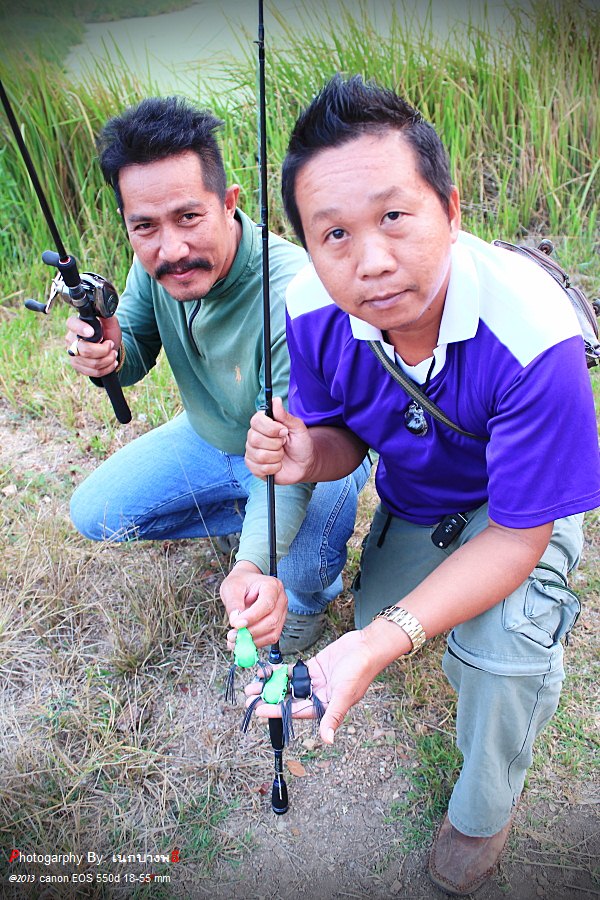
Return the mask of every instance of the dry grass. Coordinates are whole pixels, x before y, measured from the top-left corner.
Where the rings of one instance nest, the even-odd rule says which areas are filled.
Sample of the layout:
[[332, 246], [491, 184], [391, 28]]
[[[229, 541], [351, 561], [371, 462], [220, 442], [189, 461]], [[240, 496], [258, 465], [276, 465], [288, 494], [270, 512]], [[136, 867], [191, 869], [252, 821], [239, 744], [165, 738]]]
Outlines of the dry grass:
[[[239, 799], [243, 781], [252, 780], [253, 765], [235, 760], [237, 714], [223, 708], [220, 686], [228, 665], [223, 646], [222, 610], [217, 595], [222, 559], [217, 567], [208, 550], [189, 544], [93, 546], [75, 535], [66, 518], [66, 496], [46, 497], [39, 505], [24, 500], [25, 489], [10, 490], [18, 481], [18, 460], [3, 483], [4, 588], [0, 613], [0, 687], [3, 701], [0, 719], [0, 833], [3, 846], [31, 852], [162, 852], [196, 839], [203, 864], [216, 853], [226, 856], [239, 854], [240, 846], [218, 827], [223, 811]], [[260, 753], [253, 766], [260, 768]]]
[[[48, 433], [34, 445], [37, 469], [52, 458], [55, 469], [40, 479], [26, 449], [17, 453], [7, 438], [18, 438], [22, 424], [4, 420], [2, 449], [11, 455], [10, 465], [1, 465], [4, 590], [0, 607], [0, 840], [3, 848], [39, 853], [94, 852], [108, 856], [105, 871], [124, 872], [123, 864], [111, 862], [112, 853], [166, 853], [180, 847], [183, 860], [165, 896], [183, 896], [192, 884], [213, 885], [243, 859], [256, 840], [250, 833], [266, 814], [262, 783], [272, 777], [271, 749], [258, 725], [243, 739], [239, 735], [240, 711], [224, 705], [223, 685], [228, 666], [218, 586], [228, 563], [207, 541], [94, 546], [74, 533], [66, 512], [71, 479], [63, 479], [63, 469], [89, 469], [94, 455], [80, 450], [61, 460], [60, 443]], [[457, 755], [453, 738], [454, 698], [439, 669], [443, 640], [439, 637], [420, 658], [390, 668], [372, 688], [365, 704], [354, 712], [340, 749], [348, 792], [361, 792], [360, 772], [371, 757], [404, 787], [389, 803], [390, 821], [403, 824], [404, 844], [396, 842], [374, 866], [376, 870], [427, 839], [456, 774]], [[599, 613], [597, 563], [600, 544], [600, 521], [590, 517], [587, 550], [577, 586], [586, 595], [586, 607], [568, 657], [571, 674], [559, 713], [537, 751], [531, 796], [559, 808], [566, 800], [564, 786], [568, 782], [572, 803], [591, 777], [594, 756], [589, 717], [595, 695], [592, 630]], [[349, 587], [375, 498], [371, 485], [364, 494], [345, 576]], [[291, 754], [314, 766], [336, 760], [306, 733]], [[351, 598], [348, 590], [332, 609], [328, 639], [352, 626]], [[122, 886], [85, 885], [85, 897], [119, 896]], [[138, 886], [136, 896], [161, 896], [167, 885]], [[61, 874], [65, 867], [28, 866], [28, 871]], [[173, 874], [173, 866], [157, 862], [150, 868], [159, 875]], [[19, 896], [37, 897], [39, 886], [20, 886]], [[79, 886], [62, 886], [60, 896], [75, 896]], [[147, 863], [124, 867], [130, 871], [148, 871]], [[89, 446], [83, 431], [80, 447]]]

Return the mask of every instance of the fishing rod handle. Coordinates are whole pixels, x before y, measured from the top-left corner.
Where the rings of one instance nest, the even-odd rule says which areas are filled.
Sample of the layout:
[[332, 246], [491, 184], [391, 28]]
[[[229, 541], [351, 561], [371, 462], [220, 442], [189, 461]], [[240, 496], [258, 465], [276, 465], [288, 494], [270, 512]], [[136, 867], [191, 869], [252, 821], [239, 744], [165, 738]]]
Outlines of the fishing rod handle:
[[113, 372], [108, 375], [101, 378], [102, 385], [105, 389], [111, 402], [117, 420], [122, 424], [127, 424], [131, 421], [132, 417], [131, 411], [125, 399], [123, 392], [117, 373]]
[[278, 815], [282, 815], [286, 813], [289, 807], [287, 786], [283, 776], [283, 760], [282, 756], [284, 744], [283, 722], [281, 718], [268, 718], [271, 743], [274, 750], [275, 760], [275, 777], [273, 782], [271, 803], [273, 812]]
[[[107, 393], [112, 405], [117, 420], [122, 424], [127, 424], [131, 421], [132, 417], [131, 411], [125, 399], [121, 385], [118, 376], [115, 371], [99, 378], [93, 378], [92, 381], [97, 384], [100, 383]], [[90, 337], [83, 337], [79, 339], [89, 342], [98, 343], [102, 341], [103, 333], [101, 324], [99, 318], [90, 311], [90, 315], [83, 315], [80, 313], [78, 318], [92, 327], [94, 331], [94, 335]]]
[[87, 300], [87, 295], [85, 289], [82, 284], [77, 265], [76, 259], [71, 256], [60, 257], [58, 252], [47, 250], [42, 253], [42, 260], [46, 265], [57, 268], [64, 282], [68, 289], [72, 304], [77, 308], [86, 304]]

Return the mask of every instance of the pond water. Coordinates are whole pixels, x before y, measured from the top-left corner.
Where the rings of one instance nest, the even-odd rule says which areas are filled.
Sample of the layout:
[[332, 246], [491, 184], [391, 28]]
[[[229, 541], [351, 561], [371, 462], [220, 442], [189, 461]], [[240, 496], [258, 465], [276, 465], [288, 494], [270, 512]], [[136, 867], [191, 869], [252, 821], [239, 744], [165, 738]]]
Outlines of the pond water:
[[[198, 94], [202, 80], [210, 81], [213, 88], [219, 80], [223, 62], [253, 53], [257, 29], [257, 3], [252, 0], [203, 0], [184, 10], [159, 16], [88, 25], [84, 43], [72, 49], [66, 64], [75, 77], [81, 77], [91, 68], [94, 60], [112, 60], [112, 65], [125, 67], [138, 74], [146, 84], [152, 84], [158, 92], [177, 90]], [[429, 14], [434, 32], [444, 40], [458, 23], [486, 24], [486, 30], [509, 32], [513, 22], [505, 2], [478, 2], [474, 0], [418, 0], [415, 4], [402, 0], [278, 0], [274, 4], [265, 3], [265, 36], [267, 51], [270, 40], [275, 42], [282, 33], [273, 11], [301, 33], [306, 24], [322, 21], [324, 11], [335, 21], [344, 9], [359, 16], [360, 7], [364, 8], [372, 24], [380, 33], [385, 34], [394, 8], [402, 17], [423, 22]]]

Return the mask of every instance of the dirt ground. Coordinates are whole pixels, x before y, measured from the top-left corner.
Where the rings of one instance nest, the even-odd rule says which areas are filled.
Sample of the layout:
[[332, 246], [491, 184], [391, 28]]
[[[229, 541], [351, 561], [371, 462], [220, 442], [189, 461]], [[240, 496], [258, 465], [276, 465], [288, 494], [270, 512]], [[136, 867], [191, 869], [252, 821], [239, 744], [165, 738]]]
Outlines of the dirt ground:
[[[223, 715], [234, 718], [231, 740], [238, 743], [237, 756], [256, 753], [256, 741], [263, 743], [265, 763], [261, 773], [255, 770], [248, 789], [259, 794], [254, 808], [228, 820], [227, 829], [241, 835], [250, 826], [253, 844], [241, 867], [223, 866], [203, 881], [189, 883], [190, 896], [208, 896], [225, 900], [242, 895], [249, 900], [289, 900], [396, 897], [419, 900], [446, 896], [427, 878], [428, 840], [419, 849], [405, 850], [407, 817], [390, 820], [390, 807], [406, 798], [410, 785], [405, 774], [419, 765], [409, 742], [393, 722], [393, 701], [385, 684], [374, 685], [337, 734], [330, 752], [313, 739], [309, 724], [299, 725], [297, 740], [285, 753], [290, 809], [284, 816], [275, 816], [270, 808], [272, 762], [267, 732], [261, 724], [253, 725], [248, 739], [235, 734], [239, 711], [223, 710]], [[498, 871], [476, 894], [478, 900], [517, 900], [600, 897], [600, 825], [598, 788], [584, 781], [564, 785], [553, 780], [551, 773], [541, 772], [542, 788], [534, 777], [523, 796]], [[301, 762], [306, 774], [298, 776], [289, 774], [301, 755], [316, 749], [314, 758]]]
[[[298, 725], [296, 739], [285, 755], [291, 809], [285, 816], [275, 816], [270, 809], [272, 758], [265, 726], [255, 721], [246, 737], [239, 734], [241, 707], [231, 709], [216, 686], [223, 680], [214, 656], [195, 672], [192, 686], [173, 700], [172, 717], [183, 729], [173, 744], [173, 757], [206, 759], [207, 747], [212, 746], [216, 757], [224, 745], [228, 748], [230, 776], [241, 799], [239, 810], [219, 825], [229, 836], [243, 840], [248, 848], [241, 861], [217, 863], [209, 873], [182, 866], [180, 873], [173, 870], [170, 896], [284, 900], [399, 897], [420, 900], [444, 896], [427, 877], [428, 834], [416, 849], [410, 849], [410, 826], [416, 811], [390, 816], [390, 810], [405, 799], [410, 789], [409, 775], [420, 767], [409, 732], [404, 732], [395, 713], [396, 698], [385, 681], [375, 683], [338, 732], [333, 748], [325, 748], [313, 735], [309, 722]], [[523, 795], [499, 870], [477, 894], [478, 900], [520, 900], [600, 897], [600, 794], [597, 783], [585, 778], [562, 781], [542, 764]], [[54, 436], [23, 428], [17, 417], [0, 404], [0, 460], [2, 471], [72, 472], [74, 464], [84, 469], [97, 465], [58, 428]], [[420, 730], [453, 732], [452, 722], [442, 720], [417, 723]], [[5, 499], [13, 476], [3, 480]], [[431, 652], [441, 655], [440, 641]]]

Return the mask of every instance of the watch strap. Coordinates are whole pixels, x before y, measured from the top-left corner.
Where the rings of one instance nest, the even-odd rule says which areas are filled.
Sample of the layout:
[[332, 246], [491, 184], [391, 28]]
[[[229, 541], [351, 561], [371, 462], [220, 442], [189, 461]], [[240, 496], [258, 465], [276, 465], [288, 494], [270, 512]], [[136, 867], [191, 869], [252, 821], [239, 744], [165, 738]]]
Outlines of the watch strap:
[[410, 656], [417, 652], [425, 643], [427, 638], [424, 630], [419, 620], [405, 609], [399, 606], [391, 605], [381, 610], [373, 619], [384, 618], [400, 626], [410, 639], [412, 644], [412, 650], [404, 656]]

